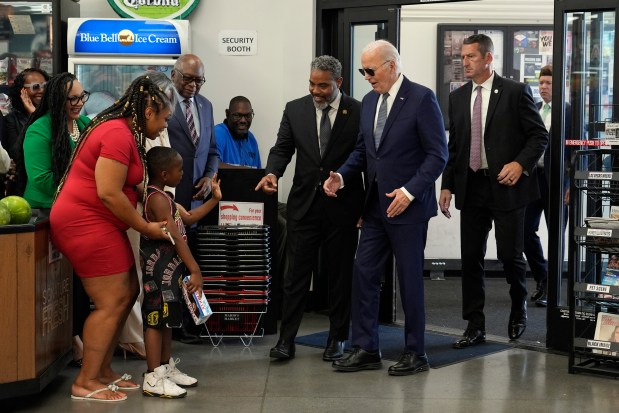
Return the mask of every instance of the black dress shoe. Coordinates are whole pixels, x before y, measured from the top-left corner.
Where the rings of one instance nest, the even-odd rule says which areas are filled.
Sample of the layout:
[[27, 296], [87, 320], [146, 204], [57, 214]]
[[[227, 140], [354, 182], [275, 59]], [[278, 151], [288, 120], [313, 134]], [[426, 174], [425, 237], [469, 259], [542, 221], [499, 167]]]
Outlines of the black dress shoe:
[[332, 363], [332, 367], [339, 371], [350, 372], [354, 372], [362, 370], [370, 370], [382, 368], [381, 355], [380, 351], [369, 352], [359, 348], [355, 348], [352, 353], [343, 358]]
[[508, 329], [508, 335], [510, 339], [514, 340], [518, 338], [523, 334], [526, 329], [527, 314], [526, 305], [526, 300], [520, 309], [511, 311], [509, 320]]
[[270, 354], [269, 354], [271, 358], [282, 359], [290, 359], [294, 358], [295, 354], [295, 347], [294, 343], [288, 342], [290, 341], [279, 339], [276, 346], [270, 349]]
[[323, 353], [323, 361], [332, 361], [339, 360], [344, 354], [344, 346], [345, 342], [336, 340], [331, 338], [328, 343], [328, 344]]
[[398, 362], [394, 365], [390, 366], [388, 370], [388, 374], [394, 376], [399, 376], [410, 375], [429, 370], [429, 365], [428, 360], [426, 354], [420, 355], [408, 352], [404, 352], [401, 356]]
[[539, 299], [535, 300], [535, 305], [539, 307], [547, 307], [547, 294], [545, 291], [544, 293]]
[[536, 289], [532, 295], [531, 296], [531, 301], [536, 301], [546, 295], [546, 280], [541, 281], [537, 282]]
[[467, 328], [464, 333], [462, 338], [453, 343], [453, 348], [457, 349], [461, 349], [465, 348], [482, 343], [486, 341], [486, 335], [485, 331], [480, 329], [474, 328]]

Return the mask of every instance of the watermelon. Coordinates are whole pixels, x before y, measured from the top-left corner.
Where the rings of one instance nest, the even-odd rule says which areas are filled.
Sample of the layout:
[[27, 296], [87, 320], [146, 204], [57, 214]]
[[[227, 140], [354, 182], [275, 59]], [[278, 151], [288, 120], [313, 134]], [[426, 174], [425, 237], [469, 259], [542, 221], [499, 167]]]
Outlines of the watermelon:
[[17, 196], [8, 196], [0, 200], [0, 202], [6, 206], [10, 213], [10, 224], [25, 224], [29, 223], [32, 213], [31, 208], [29, 204], [24, 198]]
[[0, 226], [10, 224], [11, 216], [8, 207], [2, 203], [0, 203]]

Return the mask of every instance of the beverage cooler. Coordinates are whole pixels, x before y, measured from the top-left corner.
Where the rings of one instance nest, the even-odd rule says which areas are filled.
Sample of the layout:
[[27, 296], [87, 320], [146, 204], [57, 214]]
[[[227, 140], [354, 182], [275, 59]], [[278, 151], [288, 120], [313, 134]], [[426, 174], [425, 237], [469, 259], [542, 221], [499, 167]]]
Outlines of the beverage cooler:
[[170, 77], [176, 58], [182, 54], [190, 52], [190, 31], [189, 22], [185, 20], [155, 20], [70, 18], [68, 22], [68, 70], [75, 74], [85, 89], [92, 94], [84, 107], [84, 114], [91, 117], [110, 105], [123, 94], [133, 79], [147, 71], [160, 71]]
[[17, 74], [27, 68], [34, 67], [42, 69], [51, 74], [57, 73], [67, 70], [67, 50], [66, 31], [68, 17], [79, 17], [79, 4], [71, 0], [60, 0], [34, 1], [30, 0], [16, 1], [8, 1], [0, 0], [0, 94], [0, 108], [5, 114], [8, 110], [8, 101], [5, 95]]

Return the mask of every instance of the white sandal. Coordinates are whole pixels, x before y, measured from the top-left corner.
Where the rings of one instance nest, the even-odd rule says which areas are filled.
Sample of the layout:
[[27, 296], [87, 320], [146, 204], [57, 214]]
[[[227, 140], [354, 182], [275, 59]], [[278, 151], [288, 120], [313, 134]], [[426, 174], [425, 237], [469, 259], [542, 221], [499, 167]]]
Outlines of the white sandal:
[[117, 387], [117, 389], [122, 390], [135, 390], [140, 388], [140, 385], [136, 383], [136, 386], [128, 387], [123, 387], [116, 385], [121, 381], [128, 381], [132, 379], [132, 375], [125, 373], [119, 378], [110, 383], [110, 385], [113, 385]]
[[111, 384], [106, 387], [98, 389], [84, 396], [78, 396], [71, 394], [71, 399], [76, 400], [94, 401], [99, 402], [118, 402], [123, 401], [128, 399], [126, 395], [119, 399], [110, 399], [94, 398], [93, 396], [101, 392], [108, 390], [115, 392], [120, 388], [114, 384]]

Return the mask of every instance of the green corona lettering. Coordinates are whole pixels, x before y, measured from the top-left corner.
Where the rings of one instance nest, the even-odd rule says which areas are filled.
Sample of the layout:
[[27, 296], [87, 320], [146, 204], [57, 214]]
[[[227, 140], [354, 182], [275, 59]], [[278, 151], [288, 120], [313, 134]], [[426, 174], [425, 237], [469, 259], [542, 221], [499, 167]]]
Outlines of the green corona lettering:
[[110, 5], [118, 15], [125, 18], [148, 19], [183, 19], [187, 18], [199, 3], [200, 0], [107, 0]]

